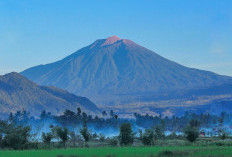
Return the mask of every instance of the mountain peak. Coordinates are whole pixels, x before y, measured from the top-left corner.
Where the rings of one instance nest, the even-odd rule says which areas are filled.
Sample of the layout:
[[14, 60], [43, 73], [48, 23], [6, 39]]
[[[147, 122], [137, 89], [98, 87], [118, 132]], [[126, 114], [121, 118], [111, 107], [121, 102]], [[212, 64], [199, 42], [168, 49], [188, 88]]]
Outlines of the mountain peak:
[[121, 39], [115, 36], [104, 39], [97, 40], [92, 44], [84, 48], [79, 50], [62, 60], [48, 65], [35, 67], [22, 72], [23, 75], [39, 84], [56, 86], [67, 90], [76, 94], [86, 96], [94, 100], [100, 104], [115, 103], [115, 105], [126, 102], [139, 100], [135, 97], [140, 94], [145, 97], [147, 93], [163, 93], [172, 92], [176, 90], [185, 90], [201, 88], [205, 88], [212, 85], [218, 85], [232, 80], [232, 78], [229, 78], [212, 73], [195, 69], [188, 68], [164, 58], [157, 54], [127, 39]]
[[116, 36], [114, 36], [106, 38], [105, 42], [101, 45], [103, 46], [108, 45], [110, 45], [122, 39], [120, 39], [120, 38]]
[[22, 80], [26, 79], [25, 80], [27, 79], [20, 74], [16, 72], [12, 72], [1, 76], [0, 77], [0, 78], [4, 78], [17, 80], [21, 80], [24, 79]]

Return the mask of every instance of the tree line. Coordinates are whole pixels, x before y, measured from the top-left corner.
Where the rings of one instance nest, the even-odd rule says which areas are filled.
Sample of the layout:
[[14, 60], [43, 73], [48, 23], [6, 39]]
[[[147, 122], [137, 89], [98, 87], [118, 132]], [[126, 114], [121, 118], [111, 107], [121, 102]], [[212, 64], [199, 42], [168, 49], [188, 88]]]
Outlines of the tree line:
[[[59, 147], [64, 147], [65, 149], [67, 143], [71, 144], [74, 148], [77, 144], [88, 147], [88, 141], [95, 141], [113, 146], [121, 145], [122, 146], [132, 145], [136, 140], [147, 146], [153, 145], [156, 140], [173, 139], [186, 139], [191, 142], [194, 142], [199, 136], [201, 126], [202, 127], [211, 127], [216, 126], [222, 128], [224, 124], [230, 123], [231, 114], [223, 113], [219, 116], [207, 114], [201, 114], [199, 115], [186, 112], [185, 116], [179, 117], [174, 116], [170, 117], [154, 116], [134, 114], [135, 119], [121, 119], [112, 111], [110, 111], [109, 115], [106, 119], [107, 114], [104, 110], [101, 117], [88, 115], [79, 108], [75, 112], [67, 110], [61, 115], [57, 116], [45, 111], [42, 112], [39, 119], [33, 118], [27, 111], [19, 111], [14, 114], [10, 114], [8, 120], [0, 120], [0, 147], [4, 148], [21, 149], [39, 148], [39, 146], [48, 147], [48, 148], [55, 144]], [[115, 129], [118, 129], [118, 135], [114, 136], [108, 137], [101, 133], [92, 132], [90, 128], [93, 128], [94, 126], [96, 130], [102, 130], [108, 127]], [[54, 120], [49, 126], [46, 131], [35, 132], [32, 124], [39, 126], [48, 120]], [[164, 134], [167, 130], [171, 131], [171, 134]], [[180, 131], [184, 134], [176, 135], [177, 131]], [[221, 136], [225, 137], [225, 132], [221, 131]], [[81, 126], [77, 130], [77, 126]]]

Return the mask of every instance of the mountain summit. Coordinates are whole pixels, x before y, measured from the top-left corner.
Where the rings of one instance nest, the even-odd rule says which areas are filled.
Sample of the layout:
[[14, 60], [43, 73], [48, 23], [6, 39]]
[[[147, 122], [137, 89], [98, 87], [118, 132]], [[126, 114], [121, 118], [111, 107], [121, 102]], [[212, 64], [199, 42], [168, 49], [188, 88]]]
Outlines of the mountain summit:
[[101, 46], [109, 45], [113, 44], [118, 41], [121, 40], [120, 38], [116, 36], [111, 36], [113, 37], [108, 37], [105, 41]]
[[230, 77], [218, 75], [214, 73], [210, 72], [186, 67], [166, 59], [155, 53], [127, 39], [121, 39], [117, 36], [113, 36], [105, 39], [101, 39], [96, 41], [90, 45], [81, 49], [67, 57], [54, 63], [33, 67], [22, 72], [21, 74], [41, 85], [50, 85], [58, 87], [79, 95], [88, 97], [92, 100], [99, 104], [114, 104], [123, 103], [125, 98], [129, 96], [136, 96], [145, 95], [149, 93], [165, 93], [173, 91], [199, 89], [222, 84], [232, 80]]

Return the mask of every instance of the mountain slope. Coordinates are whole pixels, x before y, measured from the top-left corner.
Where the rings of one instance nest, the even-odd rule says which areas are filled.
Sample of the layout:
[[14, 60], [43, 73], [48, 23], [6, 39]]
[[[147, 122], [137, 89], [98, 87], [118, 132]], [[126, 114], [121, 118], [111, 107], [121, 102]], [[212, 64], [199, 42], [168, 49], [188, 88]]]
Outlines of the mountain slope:
[[183, 90], [187, 90], [210, 87], [232, 81], [230, 77], [223, 76], [210, 72], [189, 68], [168, 60], [149, 50], [127, 39], [121, 39], [115, 36], [105, 39], [97, 40], [92, 44], [79, 50], [71, 55], [57, 62], [45, 65], [37, 66], [24, 71], [21, 74], [41, 85], [52, 85], [69, 91], [76, 94], [89, 97], [96, 102], [102, 104], [113, 103], [121, 95], [143, 95], [147, 93], [165, 93], [168, 91]]
[[98, 113], [99, 109], [88, 99], [84, 97], [80, 97], [69, 93], [63, 90], [53, 87], [38, 86], [38, 85], [30, 81], [17, 73], [11, 73], [0, 77], [0, 109], [1, 107], [0, 115], [9, 114], [9, 112], [13, 112], [24, 109], [32, 114], [32, 115], [37, 116], [40, 114], [43, 109], [54, 114], [59, 114], [63, 112], [67, 109], [72, 109], [70, 110], [76, 111], [77, 107], [79, 107], [83, 110], [89, 113]]

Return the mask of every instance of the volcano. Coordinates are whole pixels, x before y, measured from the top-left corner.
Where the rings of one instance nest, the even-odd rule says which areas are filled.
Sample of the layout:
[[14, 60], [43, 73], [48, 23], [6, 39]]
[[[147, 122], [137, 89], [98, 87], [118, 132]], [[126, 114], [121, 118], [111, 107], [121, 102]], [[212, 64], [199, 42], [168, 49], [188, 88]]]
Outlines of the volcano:
[[36, 66], [26, 70], [21, 73], [24, 76], [40, 85], [44, 85], [55, 86], [67, 90], [72, 93], [90, 98], [92, 100], [98, 104], [114, 104], [131, 103], [128, 99], [130, 97], [134, 97], [133, 101], [138, 101], [140, 96], [145, 96], [151, 92], [158, 99], [163, 96], [168, 96], [176, 91], [185, 91], [209, 88], [213, 86], [219, 86], [232, 81], [231, 77], [219, 75], [212, 72], [200, 70], [183, 66], [175, 62], [169, 60], [146, 48], [141, 46], [130, 40], [126, 39], [121, 39], [115, 35], [106, 39], [99, 39], [90, 45], [79, 50], [67, 57], [59, 61], [49, 64]]

